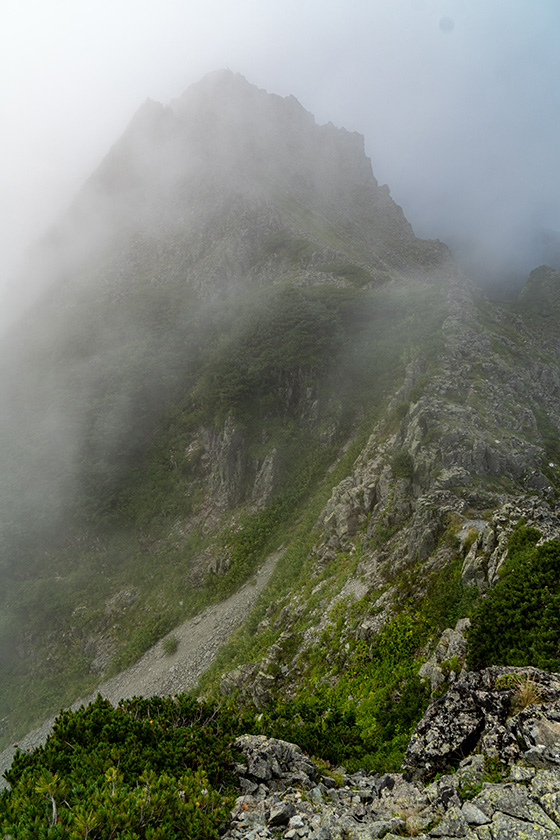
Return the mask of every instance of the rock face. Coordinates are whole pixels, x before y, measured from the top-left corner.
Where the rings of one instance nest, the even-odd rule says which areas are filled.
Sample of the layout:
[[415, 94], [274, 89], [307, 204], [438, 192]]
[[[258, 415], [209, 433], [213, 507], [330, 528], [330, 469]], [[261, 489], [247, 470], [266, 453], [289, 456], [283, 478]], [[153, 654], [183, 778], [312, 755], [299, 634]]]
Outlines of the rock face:
[[436, 692], [449, 678], [454, 682], [461, 668], [466, 656], [467, 646], [466, 632], [470, 624], [470, 619], [460, 619], [454, 629], [449, 628], [444, 631], [430, 659], [421, 666], [418, 673], [421, 678], [429, 681], [432, 692]]
[[247, 763], [236, 768], [245, 793], [237, 799], [227, 831], [221, 836], [233, 840], [253, 840], [278, 836], [278, 830], [286, 840], [305, 838], [312, 840], [367, 840], [371, 838], [413, 836], [446, 840], [463, 837], [472, 840], [508, 840], [512, 838], [551, 839], [560, 836], [560, 770], [554, 768], [542, 769], [515, 763], [502, 771], [500, 781], [486, 782], [483, 755], [464, 759], [455, 773], [425, 787], [421, 781], [411, 781], [406, 774], [396, 773], [379, 776], [358, 773], [347, 775], [342, 769], [325, 775], [292, 744], [263, 737], [243, 736], [237, 740], [236, 747], [246, 754]]
[[[378, 776], [361, 772], [348, 775], [341, 769], [325, 776], [295, 745], [262, 736], [242, 736], [234, 745], [244, 753], [247, 762], [236, 767], [243, 793], [237, 800], [225, 838], [244, 840], [273, 837], [279, 828], [286, 839], [332, 840], [411, 836], [444, 840], [463, 837], [472, 840], [505, 840], [524, 837], [545, 840], [560, 836], [560, 674], [551, 674], [532, 668], [492, 667], [480, 672], [463, 673], [440, 700], [433, 702], [411, 738], [401, 772]], [[463, 625], [453, 631], [446, 631], [439, 643], [447, 654], [455, 646], [460, 654], [464, 646]]]
[[534, 668], [520, 669], [494, 666], [479, 672], [464, 673], [442, 698], [432, 703], [413, 734], [404, 758], [403, 770], [412, 777], [425, 780], [457, 766], [461, 757], [476, 750], [497, 758], [505, 764], [521, 760], [533, 766], [553, 769], [560, 766], [560, 675], [546, 673]]
[[[449, 258], [445, 245], [417, 240], [401, 209], [374, 177], [361, 136], [331, 125], [319, 126], [295, 98], [269, 95], [233, 72], [210, 74], [168, 107], [148, 100], [141, 108], [49, 236], [40, 243], [28, 271], [48, 292], [7, 346], [3, 345], [0, 379], [5, 397], [0, 415], [0, 430], [28, 427], [25, 444], [0, 439], [0, 449], [14, 481], [1, 506], [16, 510], [29, 500], [28, 522], [41, 501], [47, 521], [53, 522], [61, 500], [71, 505], [76, 484], [75, 464], [84, 458], [84, 436], [97, 464], [113, 463], [127, 447], [143, 449], [175, 385], [183, 386], [201, 341], [190, 347], [188, 338], [201, 307], [277, 284], [351, 286], [354, 271], [368, 284], [385, 282], [406, 269], [437, 274]], [[213, 461], [206, 493], [218, 514], [245, 501], [261, 507], [277, 485], [277, 470], [272, 449], [256, 460], [247, 452], [248, 442], [239, 427], [224, 420], [213, 428], [198, 429], [191, 435], [204, 437], [205, 454]], [[92, 381], [109, 369], [123, 373], [116, 393], [93, 398], [106, 402], [108, 417], [89, 418]], [[285, 409], [297, 408], [311, 424], [317, 411], [313, 394], [299, 394], [296, 374], [285, 381]], [[73, 360], [53, 382], [53, 370], [35, 375], [37, 361], [51, 356]], [[45, 441], [47, 455], [31, 456], [30, 437]], [[128, 363], [142, 368], [141, 387], [131, 386], [133, 374], [124, 372]], [[183, 462], [175, 451], [169, 461], [180, 469]], [[165, 345], [166, 338], [179, 349], [177, 358]], [[148, 425], [134, 438], [140, 416]], [[140, 409], [135, 401], [142, 387], [145, 391]], [[57, 322], [51, 334], [44, 325]], [[81, 336], [74, 345], [73, 329]], [[90, 326], [81, 331], [81, 318]]]
[[[296, 691], [306, 653], [315, 649], [328, 629], [328, 613], [342, 597], [367, 602], [355, 631], [347, 627], [340, 643], [352, 644], [356, 639], [371, 644], [398, 608], [399, 592], [394, 583], [401, 575], [409, 581], [408, 597], [420, 602], [434, 576], [444, 576], [459, 554], [462, 560], [462, 584], [483, 595], [497, 582], [512, 532], [521, 521], [541, 531], [543, 541], [560, 538], [560, 522], [556, 502], [559, 475], [556, 454], [560, 408], [557, 329], [552, 323], [545, 328], [529, 314], [524, 315], [477, 300], [463, 280], [450, 271], [442, 290], [445, 306], [436, 365], [420, 355], [409, 361], [403, 383], [392, 393], [384, 416], [374, 428], [348, 474], [335, 487], [317, 522], [319, 536], [309, 555], [318, 580], [341, 555], [358, 561], [342, 592], [322, 601], [302, 639], [298, 656], [275, 658], [275, 680], [267, 677], [270, 693]], [[435, 692], [458, 678], [465, 652], [464, 628], [446, 631], [450, 636], [434, 649], [433, 640], [421, 672]], [[282, 608], [288, 617], [281, 631], [298, 622], [305, 607], [293, 592], [291, 602]], [[252, 663], [252, 674], [260, 684], [270, 656], [265, 655], [260, 663]], [[243, 697], [251, 698], [251, 687], [240, 686]], [[473, 709], [479, 709], [478, 726], [483, 726], [483, 716], [473, 698]], [[557, 280], [545, 271], [547, 283]], [[469, 736], [479, 737], [475, 726]], [[340, 656], [337, 665], [345, 666]]]

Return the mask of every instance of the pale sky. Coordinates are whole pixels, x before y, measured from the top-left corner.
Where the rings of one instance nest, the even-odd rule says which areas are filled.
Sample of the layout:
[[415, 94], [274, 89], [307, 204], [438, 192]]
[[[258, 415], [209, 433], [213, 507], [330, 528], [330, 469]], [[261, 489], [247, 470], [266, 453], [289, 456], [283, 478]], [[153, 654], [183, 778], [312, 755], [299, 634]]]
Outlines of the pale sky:
[[148, 96], [166, 104], [207, 72], [224, 67], [242, 73], [251, 82], [274, 93], [295, 95], [320, 123], [329, 122], [363, 134], [376, 178], [389, 187], [419, 236], [465, 241], [472, 255], [522, 271], [533, 266], [530, 238], [538, 227], [560, 228], [560, 0], [230, 0], [19, 0], [3, 0], [0, 33], [0, 285], [12, 275], [23, 250], [54, 222]]

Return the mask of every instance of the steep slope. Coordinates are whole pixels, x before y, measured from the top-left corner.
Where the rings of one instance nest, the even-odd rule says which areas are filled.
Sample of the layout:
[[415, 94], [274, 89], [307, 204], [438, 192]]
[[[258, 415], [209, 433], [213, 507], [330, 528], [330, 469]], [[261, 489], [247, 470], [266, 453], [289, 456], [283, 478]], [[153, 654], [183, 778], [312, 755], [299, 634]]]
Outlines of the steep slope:
[[[552, 572], [539, 578], [530, 553], [519, 556], [517, 579], [506, 561], [513, 533], [523, 524], [535, 528], [536, 539], [558, 541], [560, 521], [557, 515], [559, 397], [557, 324], [545, 313], [534, 315], [535, 297], [529, 293], [539, 277], [533, 274], [518, 304], [499, 306], [473, 295], [464, 285], [450, 282], [445, 291], [446, 314], [435, 343], [414, 348], [403, 385], [395, 389], [386, 411], [347, 474], [336, 487], [316, 523], [299, 575], [288, 594], [265, 601], [247, 629], [235, 639], [203, 686], [230, 696], [238, 696], [264, 710], [285, 702], [286, 738], [298, 741], [298, 727], [287, 723], [312, 705], [320, 716], [332, 708], [354, 715], [372, 752], [359, 765], [376, 771], [398, 768], [411, 731], [427, 699], [417, 673], [437, 695], [455, 680], [465, 661], [466, 642], [448, 629], [470, 613], [476, 600], [499, 581], [505, 593], [484, 612], [475, 612], [477, 651], [493, 647], [480, 644], [481, 634], [492, 633], [492, 626], [508, 627], [508, 638], [518, 636], [514, 649], [504, 643], [497, 658], [473, 664], [539, 665], [560, 670], [560, 657], [552, 651], [547, 637], [556, 625], [558, 581]], [[539, 625], [542, 609], [528, 606], [529, 597], [548, 605], [545, 635]], [[549, 270], [539, 270], [556, 289], [560, 277]], [[220, 678], [220, 672], [232, 656], [238, 667]], [[518, 584], [529, 575], [524, 591]]]
[[[281, 544], [284, 552], [272, 580], [245, 625], [230, 641], [203, 682], [202, 691], [254, 703], [275, 731], [300, 742], [319, 726], [348, 726], [360, 743], [360, 763], [367, 768], [395, 770], [432, 689], [445, 687], [461, 668], [466, 646], [432, 664], [427, 689], [417, 675], [447, 627], [453, 627], [498, 579], [510, 536], [522, 518], [550, 540], [560, 537], [554, 507], [558, 486], [560, 399], [557, 321], [547, 315], [556, 300], [559, 276], [547, 268], [534, 273], [516, 304], [494, 305], [477, 294], [459, 273], [442, 243], [419, 241], [385, 188], [376, 183], [359, 136], [315, 122], [296, 101], [268, 95], [234, 74], [222, 72], [207, 77], [169, 107], [146, 102], [40, 250], [30, 271], [42, 273], [43, 298], [4, 342], [2, 380], [8, 399], [2, 409], [4, 594], [0, 609], [1, 712], [5, 741], [130, 663], [178, 623], [235, 590]], [[330, 757], [348, 761], [343, 738]]]

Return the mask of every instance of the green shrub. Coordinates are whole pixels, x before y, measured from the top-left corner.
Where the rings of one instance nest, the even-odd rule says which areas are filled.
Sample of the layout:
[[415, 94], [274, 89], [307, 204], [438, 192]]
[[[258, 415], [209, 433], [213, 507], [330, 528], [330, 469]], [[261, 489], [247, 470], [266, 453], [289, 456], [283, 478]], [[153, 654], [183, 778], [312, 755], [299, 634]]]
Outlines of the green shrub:
[[498, 784], [502, 783], [507, 779], [509, 772], [507, 766], [503, 764], [498, 757], [484, 754], [483, 759], [483, 769], [481, 775], [467, 774], [462, 776], [457, 789], [461, 799], [464, 802], [472, 799], [480, 793], [484, 783]]
[[474, 528], [470, 527], [463, 541], [463, 551], [466, 556], [470, 550], [470, 549], [476, 540], [478, 536], [478, 531]]
[[511, 673], [503, 675], [496, 680], [495, 689], [498, 690], [508, 689], [512, 692], [510, 714], [514, 715], [521, 711], [531, 704], [542, 702], [543, 698], [542, 693], [537, 683], [527, 675]]
[[441, 662], [441, 669], [445, 678], [448, 679], [452, 673], [456, 679], [458, 677], [462, 669], [463, 664], [461, 660], [458, 656], [454, 655], [451, 659], [448, 659]]
[[178, 639], [174, 636], [165, 639], [162, 646], [164, 652], [168, 657], [176, 653], [178, 649], [179, 643]]
[[394, 455], [391, 462], [391, 467], [395, 476], [398, 478], [408, 479], [412, 479], [413, 475], [413, 459], [406, 449], [399, 449]]
[[409, 403], [406, 401], [401, 401], [396, 404], [395, 410], [395, 414], [396, 418], [400, 421], [405, 417], [408, 412], [409, 408]]
[[17, 752], [6, 778], [11, 788], [0, 793], [0, 832], [24, 840], [43, 838], [72, 840], [84, 837], [99, 840], [111, 837], [163, 839], [172, 838], [217, 838], [222, 831], [237, 792], [237, 779], [231, 770], [235, 759], [231, 744], [240, 733], [261, 733], [297, 743], [308, 753], [331, 766], [397, 768], [410, 730], [421, 713], [425, 698], [417, 677], [402, 682], [398, 699], [384, 690], [379, 709], [379, 725], [368, 731], [354, 709], [347, 709], [335, 692], [316, 692], [311, 697], [278, 703], [259, 715], [253, 707], [241, 709], [200, 702], [188, 696], [126, 700], [114, 707], [100, 696], [86, 708], [60, 714], [45, 745], [30, 753]]
[[522, 527], [514, 532], [509, 542], [509, 551], [499, 579], [485, 600], [481, 601], [474, 611], [469, 635], [468, 668], [475, 668], [494, 664], [519, 666], [532, 665], [547, 670], [560, 670], [560, 654], [558, 632], [560, 617], [560, 540], [552, 540], [540, 546], [534, 545], [541, 536], [537, 529]]
[[0, 826], [4, 834], [27, 840], [34, 838], [105, 838], [119, 836], [130, 838], [168, 838], [191, 837], [217, 838], [227, 818], [236, 784], [231, 768], [233, 760], [230, 744], [242, 728], [239, 717], [227, 710], [186, 697], [123, 700], [116, 708], [99, 696], [88, 708], [61, 714], [44, 746], [29, 754], [18, 752], [6, 777], [12, 788], [0, 795]]
[[302, 697], [279, 704], [264, 712], [262, 720], [262, 731], [269, 736], [297, 743], [307, 754], [319, 757], [334, 766], [354, 766], [372, 747], [364, 737], [362, 727], [357, 724], [355, 711], [338, 708], [332, 697], [324, 696]]

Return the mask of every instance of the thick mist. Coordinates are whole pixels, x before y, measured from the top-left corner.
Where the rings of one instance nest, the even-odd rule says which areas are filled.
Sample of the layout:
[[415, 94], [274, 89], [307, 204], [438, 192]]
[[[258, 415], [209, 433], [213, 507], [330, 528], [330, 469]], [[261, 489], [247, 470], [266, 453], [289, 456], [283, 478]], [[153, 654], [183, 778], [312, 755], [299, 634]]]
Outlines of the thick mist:
[[330, 125], [320, 126], [295, 98], [270, 95], [229, 70], [209, 74], [169, 106], [146, 100], [52, 230], [34, 247], [22, 277], [27, 287], [36, 289], [36, 301], [6, 330], [1, 344], [0, 384], [4, 398], [0, 406], [1, 505], [4, 573], [21, 580], [35, 573], [27, 558], [39, 546], [48, 553], [54, 541], [112, 514], [118, 490], [142, 461], [163, 413], [187, 394], [215, 336], [213, 309], [282, 279], [301, 285], [335, 281], [349, 272], [355, 283], [382, 282], [421, 263], [435, 266], [443, 255], [441, 247], [418, 242], [400, 209], [374, 178], [359, 135]]
[[203, 7], [165, 2], [134, 7], [126, 0], [71, 8], [58, 1], [41, 10], [28, 0], [10, 9], [2, 34], [0, 108], [2, 119], [0, 270], [0, 285], [5, 289], [2, 316], [20, 311], [37, 291], [28, 274], [17, 273], [25, 251], [58, 219], [146, 97], [167, 104], [206, 72], [226, 66], [243, 73], [252, 83], [283, 95], [293, 94], [321, 123], [330, 121], [364, 135], [376, 178], [387, 184], [419, 236], [446, 240], [467, 267], [487, 282], [517, 282], [537, 263], [556, 260], [557, 249], [547, 246], [559, 230], [557, 149], [559, 145], [557, 36], [560, 13], [555, 0], [542, 0], [529, 6], [520, 0], [463, 3], [456, 0], [407, 0], [342, 3], [230, 3], [214, 0]]

